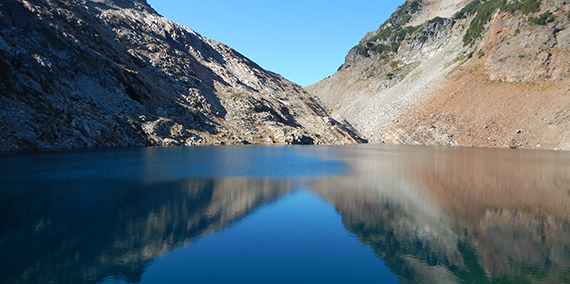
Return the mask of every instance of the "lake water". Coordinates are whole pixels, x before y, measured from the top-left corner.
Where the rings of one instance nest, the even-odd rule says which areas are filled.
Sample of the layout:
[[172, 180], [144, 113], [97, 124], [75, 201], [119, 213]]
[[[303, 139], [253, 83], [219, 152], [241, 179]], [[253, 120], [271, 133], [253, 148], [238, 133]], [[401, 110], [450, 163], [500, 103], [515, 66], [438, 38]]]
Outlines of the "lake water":
[[150, 148], [97, 151], [8, 155], [0, 156], [0, 283], [377, 283], [570, 283], [570, 152], [493, 149], [356, 145], [351, 146], [271, 146]]

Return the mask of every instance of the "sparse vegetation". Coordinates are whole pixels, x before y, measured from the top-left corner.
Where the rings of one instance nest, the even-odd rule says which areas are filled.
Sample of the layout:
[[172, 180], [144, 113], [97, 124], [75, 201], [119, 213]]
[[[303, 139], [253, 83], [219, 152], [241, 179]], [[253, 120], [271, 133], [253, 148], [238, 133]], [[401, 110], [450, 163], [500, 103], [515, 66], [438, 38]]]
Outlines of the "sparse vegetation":
[[486, 54], [481, 50], [479, 50], [478, 54], [478, 58], [480, 58], [484, 56]]
[[363, 44], [359, 44], [357, 45], [356, 46], [352, 48], [357, 51], [358, 54], [364, 56], [368, 56], [367, 49]]
[[515, 0], [510, 3], [503, 8], [502, 11], [513, 13], [520, 10], [520, 12], [521, 10], [523, 15], [527, 15], [530, 13], [534, 13], [539, 11], [541, 2], [536, 0], [525, 0], [521, 2], [517, 0]]
[[518, 27], [515, 31], [516, 36], [517, 35], [520, 34], [520, 30]]
[[365, 42], [354, 47], [361, 56], [370, 56], [369, 52], [379, 54], [383, 54], [397, 51], [401, 43], [407, 36], [419, 30], [422, 26], [405, 26], [411, 19], [413, 14], [417, 12], [421, 7], [421, 0], [407, 1], [395, 11], [391, 16], [381, 27], [380, 32]]
[[378, 40], [383, 40], [381, 41], [389, 40], [393, 39], [397, 41], [402, 41], [405, 37], [407, 34], [411, 34], [418, 30], [420, 26], [416, 26], [414, 27], [410, 26], [406, 27], [403, 27], [399, 25], [393, 25], [395, 26], [387, 27], [379, 33], [370, 39], [369, 42], [374, 42]]
[[548, 11], [536, 18], [534, 17], [529, 17], [528, 19], [529, 23], [537, 25], [546, 25], [546, 24], [554, 21], [557, 17], [557, 16], [552, 14], [552, 12]]
[[[469, 27], [466, 32], [463, 39], [464, 45], [467, 45], [471, 43], [481, 35], [483, 31], [485, 26], [490, 20], [493, 14], [496, 10], [501, 8], [505, 6], [506, 0], [491, 0], [484, 2], [478, 6], [470, 8], [471, 9], [476, 8], [476, 14], [471, 22]], [[476, 1], [470, 3], [478, 2], [481, 3], [479, 0], [474, 0]]]
[[391, 73], [387, 73], [386, 76], [389, 80], [392, 80], [394, 78], [394, 74], [390, 72]]
[[387, 25], [389, 24], [393, 25], [398, 24], [403, 26], [411, 19], [411, 15], [417, 12], [421, 8], [421, 4], [422, 0], [415, 0], [410, 2], [406, 2], [402, 5], [396, 9], [396, 10], [386, 21], [383, 25]]
[[408, 15], [404, 17], [398, 24], [398, 25], [403, 26], [404, 26], [408, 23], [412, 16], [410, 15]]
[[428, 23], [436, 23], [442, 25], [444, 23], [445, 19], [438, 16], [428, 21]]
[[453, 19], [463, 19], [470, 15], [476, 14], [469, 26], [463, 39], [465, 45], [470, 44], [481, 35], [486, 24], [490, 21], [493, 14], [499, 9], [501, 9], [501, 11], [513, 13], [520, 10], [525, 15], [539, 11], [541, 2], [536, 0], [525, 0], [521, 2], [517, 0], [511, 2], [507, 4], [507, 0], [489, 0], [485, 1], [481, 0], [474, 0], [454, 15]]
[[468, 4], [454, 15], [453, 18], [454, 19], [463, 19], [472, 14], [476, 13], [478, 7], [481, 3], [481, 1], [479, 0], [474, 0]]
[[[413, 14], [417, 12], [420, 8], [421, 0], [415, 0], [409, 3], [410, 9], [410, 14]], [[407, 4], [406, 2], [405, 6]]]
[[[376, 35], [368, 40], [367, 42], [359, 44], [355, 47], [360, 55], [365, 56], [369, 56], [368, 51], [370, 51], [378, 54], [382, 54], [390, 52], [397, 52], [398, 49], [401, 43], [406, 37], [408, 35], [412, 34], [420, 29], [421, 26], [411, 27], [413, 26], [403, 27], [399, 25], [395, 25], [386, 27]], [[374, 43], [378, 41], [385, 42], [383, 43]]]
[[[490, 21], [493, 14], [499, 9], [506, 12], [514, 13], [521, 10], [523, 16], [540, 11], [541, 2], [536, 0], [515, 0], [509, 3], [507, 0], [474, 0], [467, 5], [454, 15], [452, 19], [463, 19], [475, 14], [463, 38], [464, 45], [470, 44], [480, 37], [484, 30], [486, 24]], [[385, 23], [381, 31], [366, 42], [355, 47], [360, 55], [369, 56], [368, 51], [380, 54], [397, 51], [401, 43], [407, 36], [416, 32], [422, 26], [406, 27], [403, 26], [411, 20], [411, 14], [415, 13], [420, 7], [421, 2], [417, 0], [411, 2], [407, 2], [396, 10], [390, 19]], [[542, 25], [553, 21], [557, 17], [550, 12], [546, 12], [536, 18], [529, 16], [529, 22], [533, 24]], [[444, 24], [445, 19], [440, 17], [435, 17], [427, 22], [431, 24]], [[519, 34], [521, 29], [517, 29], [514, 34]], [[570, 12], [566, 15], [570, 18]], [[384, 43], [375, 43], [379, 41]]]

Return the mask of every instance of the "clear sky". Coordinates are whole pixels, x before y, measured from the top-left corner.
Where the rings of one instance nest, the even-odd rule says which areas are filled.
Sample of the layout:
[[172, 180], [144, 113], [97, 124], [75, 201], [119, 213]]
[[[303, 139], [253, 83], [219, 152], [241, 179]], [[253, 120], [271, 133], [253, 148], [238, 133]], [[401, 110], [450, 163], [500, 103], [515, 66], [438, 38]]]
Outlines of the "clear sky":
[[366, 33], [377, 29], [405, 0], [392, 1], [382, 0], [355, 0], [347, 1], [327, 0], [244, 0], [240, 1], [222, 0], [146, 0], [156, 11], [167, 18], [186, 26], [207, 37], [226, 44], [252, 60], [264, 68], [277, 73], [290, 80], [303, 86], [312, 84], [334, 73], [343, 62], [346, 54]]

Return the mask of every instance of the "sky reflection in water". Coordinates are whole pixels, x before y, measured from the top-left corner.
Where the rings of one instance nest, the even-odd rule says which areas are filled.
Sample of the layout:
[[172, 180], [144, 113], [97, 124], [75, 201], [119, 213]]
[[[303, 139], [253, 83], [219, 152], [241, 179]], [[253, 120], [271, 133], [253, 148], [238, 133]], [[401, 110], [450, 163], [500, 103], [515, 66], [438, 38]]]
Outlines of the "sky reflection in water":
[[0, 222], [0, 283], [108, 283], [121, 282], [164, 283], [259, 283], [263, 282], [392, 283], [401, 281], [423, 283], [570, 283], [570, 153], [545, 151], [360, 145], [343, 147], [218, 147], [156, 148], [0, 156], [0, 212], [4, 217]]
[[254, 283], [398, 283], [398, 279], [369, 248], [359, 243], [355, 235], [348, 232], [344, 228], [339, 216], [331, 205], [305, 191], [296, 191], [271, 204], [265, 205], [233, 226], [213, 235], [204, 238], [184, 249], [178, 250], [156, 260], [147, 268], [141, 283], [181, 283], [188, 278], [197, 283]]

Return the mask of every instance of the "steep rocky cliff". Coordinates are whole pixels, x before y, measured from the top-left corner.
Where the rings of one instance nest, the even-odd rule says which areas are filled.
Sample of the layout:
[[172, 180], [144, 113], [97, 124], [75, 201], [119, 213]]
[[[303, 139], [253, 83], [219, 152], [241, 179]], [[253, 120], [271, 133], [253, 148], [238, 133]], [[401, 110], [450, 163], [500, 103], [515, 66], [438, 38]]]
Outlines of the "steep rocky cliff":
[[0, 2], [0, 151], [43, 149], [126, 146], [272, 143], [289, 144], [353, 143], [361, 141], [348, 126], [330, 118], [315, 97], [309, 95], [299, 86], [286, 80], [277, 74], [265, 70], [225, 45], [203, 37], [190, 29], [159, 16], [144, 0], [8, 0]]
[[351, 50], [337, 73], [306, 89], [321, 99], [334, 118], [348, 120], [366, 139], [375, 143], [481, 146], [559, 149], [570, 150], [570, 63], [568, 56], [570, 49], [570, 6], [567, 1], [505, 0], [415, 0], [407, 1], [377, 30], [368, 34]]

